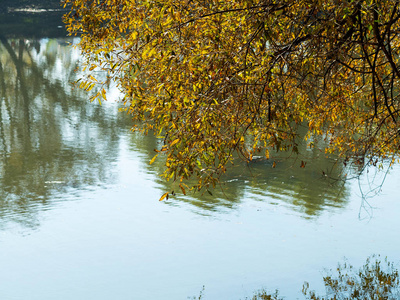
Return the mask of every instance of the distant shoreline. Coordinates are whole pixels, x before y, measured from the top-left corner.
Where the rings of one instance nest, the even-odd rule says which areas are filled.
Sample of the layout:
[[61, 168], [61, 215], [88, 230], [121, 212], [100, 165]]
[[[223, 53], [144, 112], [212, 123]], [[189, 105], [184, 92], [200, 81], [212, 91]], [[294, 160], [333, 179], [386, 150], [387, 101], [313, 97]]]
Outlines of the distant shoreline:
[[61, 0], [21, 0], [17, 1], [13, 0], [1, 0], [2, 4], [0, 8], [0, 35], [1, 35], [7, 38], [30, 38], [59, 37], [66, 37], [67, 33], [65, 29], [65, 25], [62, 21], [62, 16], [69, 10], [61, 6]]
[[41, 10], [51, 11], [58, 10], [62, 10], [61, 1], [59, 0], [22, 0], [18, 1], [12, 0], [2, 0], [2, 4], [0, 8], [0, 13], [3, 14], [9, 12], [18, 12], [16, 11], [25, 12], [29, 12]]
[[38, 13], [55, 12], [66, 12], [69, 10], [65, 9], [53, 9], [35, 8], [8, 8], [8, 13], [13, 12], [33, 13]]

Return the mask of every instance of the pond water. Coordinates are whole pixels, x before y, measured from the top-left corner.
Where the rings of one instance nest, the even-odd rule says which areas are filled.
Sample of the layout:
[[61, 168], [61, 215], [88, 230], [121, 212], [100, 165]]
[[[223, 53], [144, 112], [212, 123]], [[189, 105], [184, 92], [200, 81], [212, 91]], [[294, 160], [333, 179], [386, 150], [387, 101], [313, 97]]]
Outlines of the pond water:
[[[244, 299], [263, 287], [271, 291], [278, 289], [286, 299], [302, 299], [301, 290], [304, 281], [308, 281], [312, 289], [324, 292], [322, 277], [326, 268], [335, 268], [345, 257], [356, 266], [361, 266], [370, 254], [386, 256], [398, 266], [400, 247], [398, 232], [400, 227], [399, 166], [391, 169], [379, 194], [364, 200], [359, 188], [366, 192], [379, 185], [385, 174], [371, 169], [360, 178], [343, 182], [343, 174], [352, 170], [343, 170], [333, 157], [325, 158], [321, 152], [303, 149], [300, 158], [276, 156], [277, 167], [272, 169], [272, 161], [258, 160], [249, 167], [238, 161], [224, 180], [224, 191], [215, 190], [214, 195], [197, 194], [186, 196], [179, 195], [163, 202], [158, 202], [159, 196], [172, 188], [159, 177], [163, 162], [149, 165], [158, 141], [150, 136], [144, 137], [130, 132], [130, 117], [118, 111], [118, 103], [112, 100], [102, 104], [87, 102], [87, 95], [69, 84], [80, 75], [74, 71], [80, 63], [80, 53], [70, 45], [78, 41], [64, 38], [12, 37], [0, 36], [0, 299], [184, 299], [198, 295], [204, 286], [204, 299]], [[118, 93], [110, 86], [110, 99], [118, 99]], [[301, 159], [307, 161], [306, 169], [300, 168]], [[368, 186], [376, 176], [375, 185]]]

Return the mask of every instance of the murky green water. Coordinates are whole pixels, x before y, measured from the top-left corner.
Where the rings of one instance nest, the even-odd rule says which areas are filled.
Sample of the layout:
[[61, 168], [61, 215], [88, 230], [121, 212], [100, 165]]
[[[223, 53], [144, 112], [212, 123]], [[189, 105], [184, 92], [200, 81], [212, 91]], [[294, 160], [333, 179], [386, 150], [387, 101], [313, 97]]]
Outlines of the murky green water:
[[[250, 168], [238, 161], [225, 181], [224, 193], [217, 191], [212, 195], [177, 196], [165, 202], [158, 202], [158, 198], [168, 187], [158, 176], [163, 164], [148, 165], [157, 143], [154, 138], [131, 134], [129, 117], [118, 112], [118, 104], [112, 101], [100, 105], [87, 102], [85, 94], [69, 85], [78, 76], [74, 71], [79, 64], [80, 53], [71, 47], [72, 39], [5, 37], [4, 31], [0, 38], [0, 299], [185, 299], [198, 294], [205, 285], [204, 299], [243, 299], [262, 287], [272, 290], [278, 288], [287, 299], [302, 299], [301, 288], [304, 281], [310, 282], [312, 288], [323, 291], [322, 275], [324, 268], [333, 268], [345, 257], [356, 266], [361, 265], [367, 256], [378, 253], [398, 263], [400, 246], [398, 232], [400, 227], [399, 168], [395, 167], [387, 177], [381, 194], [362, 202], [357, 179], [344, 183], [335, 179], [347, 171], [336, 165], [333, 157], [326, 159], [320, 152], [303, 149], [299, 159], [276, 156], [277, 168], [272, 168], [272, 161], [256, 160]], [[376, 173], [370, 169], [361, 182], [365, 192], [371, 189], [368, 184]], [[299, 168], [301, 160], [307, 161], [306, 169]], [[113, 99], [119, 96], [111, 86]]]

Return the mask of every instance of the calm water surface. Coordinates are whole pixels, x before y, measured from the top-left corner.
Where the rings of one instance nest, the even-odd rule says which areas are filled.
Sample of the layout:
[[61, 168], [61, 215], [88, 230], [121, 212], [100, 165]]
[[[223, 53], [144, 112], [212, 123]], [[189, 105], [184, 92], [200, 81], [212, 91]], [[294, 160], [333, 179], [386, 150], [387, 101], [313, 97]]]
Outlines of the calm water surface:
[[[183, 299], [198, 295], [204, 284], [204, 299], [244, 299], [263, 287], [272, 290], [278, 288], [287, 299], [302, 299], [301, 290], [304, 280], [319, 292], [324, 292], [322, 280], [324, 268], [334, 268], [345, 257], [356, 266], [362, 265], [367, 256], [375, 253], [387, 256], [399, 266], [400, 242], [398, 236], [400, 225], [400, 169], [396, 166], [388, 176], [380, 194], [363, 203], [357, 179], [345, 183], [334, 180], [346, 171], [337, 166], [332, 169], [334, 158], [323, 159], [321, 153], [304, 149], [299, 159], [276, 157], [277, 168], [273, 169], [271, 161], [257, 160], [249, 168], [239, 161], [225, 180], [224, 193], [217, 191], [212, 195], [178, 196], [165, 202], [158, 202], [159, 197], [170, 188], [159, 178], [162, 162], [148, 165], [158, 142], [153, 138], [130, 133], [130, 117], [118, 112], [118, 103], [111, 100], [101, 106], [87, 101], [87, 95], [71, 87], [70, 82], [78, 76], [74, 71], [79, 64], [80, 53], [71, 47], [72, 39], [10, 39], [0, 37], [0, 299]], [[371, 190], [368, 184], [376, 171], [370, 170], [360, 181], [364, 191]], [[301, 160], [308, 161], [305, 169], [299, 168]], [[111, 86], [111, 98], [118, 98], [117, 94]]]

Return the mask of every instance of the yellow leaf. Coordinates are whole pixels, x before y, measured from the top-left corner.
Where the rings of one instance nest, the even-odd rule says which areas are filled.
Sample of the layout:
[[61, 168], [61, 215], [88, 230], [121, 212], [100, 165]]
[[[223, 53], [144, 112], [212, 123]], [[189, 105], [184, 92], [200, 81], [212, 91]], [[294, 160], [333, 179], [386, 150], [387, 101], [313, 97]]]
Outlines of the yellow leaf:
[[265, 151], [265, 155], [268, 160], [270, 156], [269, 151], [267, 148]]
[[149, 163], [150, 165], [154, 162], [158, 155], [157, 153], [151, 160]]
[[168, 201], [168, 194], [170, 193], [167, 192], [163, 194], [159, 200], [160, 201], [164, 200], [166, 198]]
[[178, 140], [180, 139], [175, 139], [172, 143], [171, 141], [170, 147], [171, 147], [180, 141]]
[[97, 79], [95, 78], [91, 75], [89, 75], [89, 78], [93, 81], [97, 82]]
[[181, 189], [183, 194], [186, 195], [186, 192], [182, 184], [179, 184], [179, 186]]
[[106, 92], [104, 88], [101, 90], [101, 96], [104, 98], [102, 99], [106, 99]]

